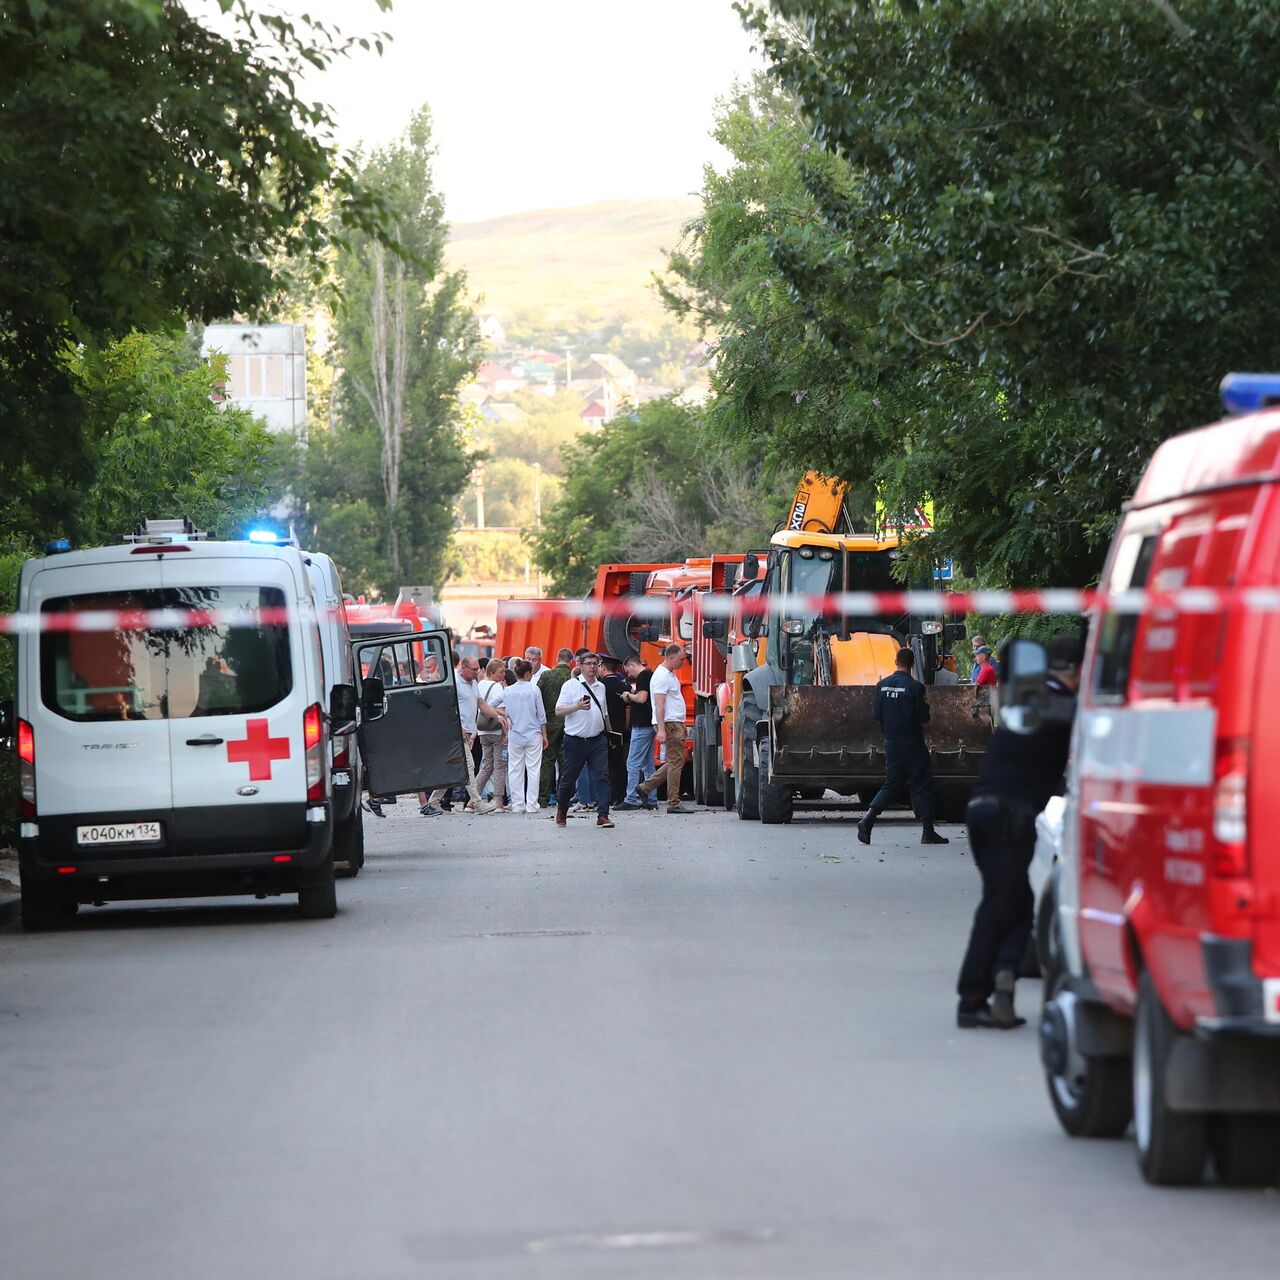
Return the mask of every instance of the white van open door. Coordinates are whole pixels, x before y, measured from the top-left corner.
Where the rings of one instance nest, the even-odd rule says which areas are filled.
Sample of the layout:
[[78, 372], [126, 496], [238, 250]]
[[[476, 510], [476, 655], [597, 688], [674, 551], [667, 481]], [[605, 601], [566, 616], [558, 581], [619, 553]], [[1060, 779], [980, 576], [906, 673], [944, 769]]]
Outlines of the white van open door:
[[467, 783], [468, 778], [454, 672], [450, 660], [448, 632], [434, 630], [370, 639], [352, 645], [363, 716], [358, 734], [370, 794], [376, 796], [422, 791]]

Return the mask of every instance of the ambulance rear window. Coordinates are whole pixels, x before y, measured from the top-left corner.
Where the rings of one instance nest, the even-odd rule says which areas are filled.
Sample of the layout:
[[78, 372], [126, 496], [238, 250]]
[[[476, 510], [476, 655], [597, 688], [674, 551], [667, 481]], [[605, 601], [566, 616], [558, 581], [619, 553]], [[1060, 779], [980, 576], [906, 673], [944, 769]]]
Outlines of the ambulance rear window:
[[[287, 625], [254, 621], [246, 612], [246, 624], [163, 630], [115, 632], [65, 630], [44, 632], [40, 640], [41, 696], [45, 707], [75, 721], [146, 720], [252, 713], [268, 709], [287, 696], [293, 685]], [[41, 607], [44, 614], [172, 608], [234, 610], [283, 609], [285, 593], [274, 587], [234, 586], [95, 593], [51, 599]]]

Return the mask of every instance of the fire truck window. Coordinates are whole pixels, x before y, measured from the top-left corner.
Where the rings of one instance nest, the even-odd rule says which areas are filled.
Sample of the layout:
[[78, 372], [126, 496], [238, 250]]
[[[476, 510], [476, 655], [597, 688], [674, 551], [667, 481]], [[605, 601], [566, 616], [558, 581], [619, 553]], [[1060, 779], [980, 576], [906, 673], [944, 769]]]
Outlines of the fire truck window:
[[[1098, 700], [1124, 701], [1127, 695], [1131, 665], [1140, 614], [1108, 611], [1101, 620], [1093, 692]], [[1140, 589], [1146, 586], [1158, 540], [1156, 535], [1132, 534], [1121, 543], [1108, 585], [1111, 592]]]

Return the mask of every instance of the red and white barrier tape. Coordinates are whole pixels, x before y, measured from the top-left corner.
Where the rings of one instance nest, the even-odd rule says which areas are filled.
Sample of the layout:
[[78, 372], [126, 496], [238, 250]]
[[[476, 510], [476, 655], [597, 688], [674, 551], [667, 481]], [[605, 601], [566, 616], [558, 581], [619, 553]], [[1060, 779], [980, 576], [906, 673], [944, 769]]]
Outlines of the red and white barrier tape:
[[[899, 617], [908, 613], [933, 618], [947, 615], [1028, 613], [1069, 614], [1100, 610], [1129, 614], [1152, 612], [1214, 614], [1235, 607], [1258, 613], [1280, 612], [1280, 587], [1228, 589], [1194, 589], [1161, 592], [1131, 591], [1108, 595], [1098, 590], [1056, 589], [1013, 591], [997, 590], [945, 593], [917, 591], [738, 597], [703, 592], [699, 601], [703, 617], [726, 618], [736, 609], [759, 616]], [[287, 625], [293, 614], [288, 608], [236, 609], [198, 609], [168, 608], [156, 610], [114, 610], [92, 609], [0, 614], [0, 634], [18, 635], [45, 632], [106, 632], [163, 631], [195, 628]], [[619, 596], [606, 600], [501, 600], [498, 605], [503, 619], [518, 620], [562, 616], [577, 619], [618, 616], [655, 620], [669, 618], [672, 604], [670, 596]]]

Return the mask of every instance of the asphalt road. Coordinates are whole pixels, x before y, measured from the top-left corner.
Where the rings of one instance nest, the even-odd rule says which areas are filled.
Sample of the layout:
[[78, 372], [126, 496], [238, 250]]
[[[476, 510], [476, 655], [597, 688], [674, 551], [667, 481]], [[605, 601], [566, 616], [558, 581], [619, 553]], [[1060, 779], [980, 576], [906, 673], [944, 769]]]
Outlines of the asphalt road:
[[[871, 851], [855, 843], [851, 823], [815, 818], [771, 830], [711, 812], [683, 819], [627, 813], [610, 833], [581, 818], [559, 832], [545, 816], [423, 819], [407, 806], [369, 827], [370, 860], [358, 880], [341, 883], [339, 919], [303, 923], [281, 902], [88, 910], [70, 932], [42, 937], [0, 932], [0, 1270], [7, 1279], [192, 1280], [267, 1277], [349, 1280], [454, 1277], [751, 1277], [1184, 1276], [1273, 1274], [1280, 1254], [1280, 1200], [1273, 1192], [1153, 1191], [1140, 1183], [1129, 1142], [1075, 1143], [1060, 1135], [1042, 1090], [1032, 1027], [1008, 1034], [955, 1030], [952, 985], [978, 882], [963, 842], [922, 849], [915, 827], [882, 825]], [[1019, 1001], [1033, 1014], [1038, 984], [1022, 984]]]

